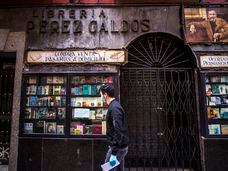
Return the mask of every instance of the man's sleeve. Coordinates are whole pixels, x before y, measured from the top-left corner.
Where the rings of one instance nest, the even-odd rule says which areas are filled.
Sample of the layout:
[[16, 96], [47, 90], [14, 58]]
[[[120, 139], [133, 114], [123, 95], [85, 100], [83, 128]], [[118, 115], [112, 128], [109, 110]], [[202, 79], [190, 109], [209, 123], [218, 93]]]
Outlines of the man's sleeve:
[[114, 139], [112, 143], [112, 154], [115, 155], [116, 155], [118, 150], [121, 146], [122, 138], [121, 131], [123, 123], [122, 124], [123, 120], [123, 112], [120, 107], [115, 107], [115, 109], [114, 107], [112, 111], [112, 115], [114, 130]]

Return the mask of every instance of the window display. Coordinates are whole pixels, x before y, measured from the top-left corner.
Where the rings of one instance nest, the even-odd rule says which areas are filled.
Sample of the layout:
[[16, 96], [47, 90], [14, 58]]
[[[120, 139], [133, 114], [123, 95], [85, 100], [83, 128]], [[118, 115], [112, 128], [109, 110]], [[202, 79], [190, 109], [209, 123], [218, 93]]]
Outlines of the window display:
[[106, 135], [106, 115], [108, 107], [102, 99], [99, 90], [102, 84], [114, 84], [114, 77], [106, 74], [94, 74], [80, 75], [73, 74], [51, 75], [34, 75], [24, 75], [24, 82], [25, 84], [23, 90], [22, 113], [23, 125], [21, 126], [23, 135], [27, 134], [62, 135], [70, 136], [81, 135]]
[[64, 134], [66, 107], [66, 77], [62, 76], [27, 76], [25, 79], [26, 85], [26, 89], [25, 104], [23, 112], [24, 114], [24, 134]]
[[211, 75], [205, 77], [205, 81], [206, 99], [206, 106], [208, 125], [208, 134], [211, 135], [228, 135], [228, 75]]
[[72, 135], [79, 134], [84, 134], [91, 135], [89, 134], [101, 135], [105, 135], [106, 133], [106, 121], [105, 121], [107, 110], [107, 105], [102, 101], [101, 96], [99, 90], [102, 84], [113, 84], [113, 77], [109, 76], [78, 76], [76, 75], [71, 77], [71, 105], [72, 119], [70, 131]]

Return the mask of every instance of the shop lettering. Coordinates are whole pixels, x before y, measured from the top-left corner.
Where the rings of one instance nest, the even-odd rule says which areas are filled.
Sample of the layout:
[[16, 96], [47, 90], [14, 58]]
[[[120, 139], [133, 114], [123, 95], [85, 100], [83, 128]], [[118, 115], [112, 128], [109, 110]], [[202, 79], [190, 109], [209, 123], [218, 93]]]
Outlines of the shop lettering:
[[202, 56], [201, 59], [201, 63], [202, 67], [228, 67], [228, 56]]
[[84, 32], [88, 32], [92, 34], [101, 33], [118, 33], [141, 32], [150, 32], [150, 19], [130, 20], [124, 20], [118, 21], [111, 19], [109, 20], [104, 10], [99, 10], [101, 11], [95, 13], [94, 9], [88, 10], [76, 10], [70, 9], [72, 10], [53, 10], [33, 11], [33, 20], [27, 21], [27, 33], [36, 32], [43, 34], [80, 34]]

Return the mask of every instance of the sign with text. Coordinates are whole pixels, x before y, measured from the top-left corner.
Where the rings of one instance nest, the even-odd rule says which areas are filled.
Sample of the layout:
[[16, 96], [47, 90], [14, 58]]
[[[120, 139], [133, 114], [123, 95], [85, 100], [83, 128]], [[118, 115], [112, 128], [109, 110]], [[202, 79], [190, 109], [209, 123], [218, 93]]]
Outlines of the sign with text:
[[200, 56], [200, 63], [202, 68], [212, 68], [216, 67], [216, 68], [220, 67], [225, 68], [223, 67], [228, 67], [228, 55], [224, 55], [220, 56], [221, 55], [215, 56], [210, 56], [204, 55], [206, 56]]
[[118, 64], [122, 64], [126, 62], [126, 54], [124, 50], [83, 50], [81, 51], [29, 51], [27, 55], [27, 62], [30, 63], [101, 63]]

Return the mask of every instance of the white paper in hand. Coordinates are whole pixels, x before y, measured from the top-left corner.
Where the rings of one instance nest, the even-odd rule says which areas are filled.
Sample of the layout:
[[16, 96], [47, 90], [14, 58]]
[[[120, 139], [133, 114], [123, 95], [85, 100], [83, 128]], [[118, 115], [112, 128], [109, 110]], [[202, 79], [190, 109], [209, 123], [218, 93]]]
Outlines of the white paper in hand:
[[109, 162], [107, 162], [102, 165], [101, 166], [103, 170], [104, 171], [108, 171], [112, 169], [120, 164], [118, 160], [117, 160], [116, 164], [113, 166], [111, 166]]

